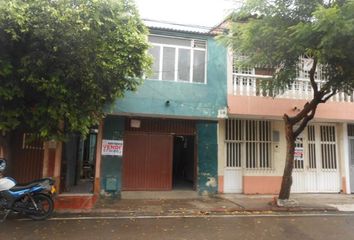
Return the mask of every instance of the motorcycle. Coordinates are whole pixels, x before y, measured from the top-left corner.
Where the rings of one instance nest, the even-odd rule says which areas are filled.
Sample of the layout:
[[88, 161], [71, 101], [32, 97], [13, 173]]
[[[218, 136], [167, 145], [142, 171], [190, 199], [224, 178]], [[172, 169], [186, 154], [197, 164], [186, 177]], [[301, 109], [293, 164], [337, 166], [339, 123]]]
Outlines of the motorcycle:
[[6, 168], [6, 161], [7, 160], [0, 158], [0, 211], [4, 212], [4, 217], [0, 222], [3, 222], [11, 212], [23, 214], [34, 220], [44, 220], [50, 217], [54, 209], [53, 195], [55, 194], [56, 190], [54, 186], [54, 180], [49, 178], [38, 179], [28, 183], [24, 184], [19, 184], [13, 179], [9, 177], [3, 177], [3, 173]]

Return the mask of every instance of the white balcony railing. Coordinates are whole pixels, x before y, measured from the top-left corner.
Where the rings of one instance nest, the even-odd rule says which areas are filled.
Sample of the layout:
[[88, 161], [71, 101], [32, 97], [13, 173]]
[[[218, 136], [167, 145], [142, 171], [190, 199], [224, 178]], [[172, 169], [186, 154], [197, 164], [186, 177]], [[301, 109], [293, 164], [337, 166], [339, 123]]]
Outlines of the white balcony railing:
[[[268, 90], [264, 90], [263, 86], [269, 78], [269, 76], [261, 75], [251, 75], [238, 73], [234, 73], [232, 81], [232, 94], [239, 96], [256, 96], [273, 97], [274, 94]], [[313, 98], [313, 90], [311, 86], [310, 81], [306, 79], [297, 79], [288, 87], [286, 91], [280, 94], [275, 94], [275, 98], [298, 99], [302, 99], [307, 100]], [[354, 92], [350, 95], [343, 93], [338, 93], [332, 97], [329, 101], [344, 102], [354, 102]], [[317, 85], [320, 88], [324, 81], [316, 80]]]

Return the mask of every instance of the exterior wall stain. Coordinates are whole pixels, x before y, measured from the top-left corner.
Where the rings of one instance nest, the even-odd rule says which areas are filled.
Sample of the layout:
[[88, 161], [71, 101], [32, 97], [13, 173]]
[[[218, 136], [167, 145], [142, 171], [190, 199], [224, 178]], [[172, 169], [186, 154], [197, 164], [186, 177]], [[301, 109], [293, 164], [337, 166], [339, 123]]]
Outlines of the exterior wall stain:
[[197, 189], [200, 194], [205, 195], [211, 195], [216, 194], [218, 189], [217, 176], [217, 122], [198, 122], [197, 125], [198, 152], [198, 172]]
[[[120, 198], [120, 194], [122, 186], [121, 180], [122, 178], [122, 161], [123, 161], [122, 157], [116, 156], [102, 156], [101, 165], [101, 196], [112, 196]], [[103, 135], [103, 139], [114, 140], [123, 140], [124, 128], [124, 118], [116, 116], [109, 116], [104, 119]], [[106, 187], [107, 181], [112, 180], [116, 181], [117, 187], [117, 191], [107, 192]]]
[[[218, 44], [215, 39], [211, 36], [187, 34], [175, 34], [181, 37], [195, 38], [207, 40], [207, 80], [206, 84], [156, 80], [144, 80], [135, 92], [126, 92], [125, 97], [116, 101], [107, 111], [107, 113], [137, 115], [142, 114], [146, 116], [151, 115], [165, 117], [186, 117], [194, 119], [204, 119], [217, 120], [219, 109], [224, 109], [227, 105], [227, 56], [225, 47]], [[155, 32], [154, 33], [167, 35], [168, 32]]]

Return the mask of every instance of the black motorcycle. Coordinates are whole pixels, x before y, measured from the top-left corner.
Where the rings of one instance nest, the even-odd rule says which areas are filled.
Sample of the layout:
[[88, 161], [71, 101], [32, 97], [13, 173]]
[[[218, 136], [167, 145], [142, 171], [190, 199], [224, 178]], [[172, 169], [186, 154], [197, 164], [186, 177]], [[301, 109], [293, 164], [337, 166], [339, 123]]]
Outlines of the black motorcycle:
[[6, 219], [9, 213], [13, 212], [17, 213], [21, 213], [29, 217], [34, 220], [42, 220], [46, 219], [51, 216], [54, 209], [53, 195], [56, 191], [54, 185], [54, 180], [47, 178], [40, 179], [24, 184], [19, 184], [13, 179], [9, 177], [2, 177], [2, 173], [6, 168], [6, 159], [0, 159], [0, 209], [4, 214], [2, 221]]

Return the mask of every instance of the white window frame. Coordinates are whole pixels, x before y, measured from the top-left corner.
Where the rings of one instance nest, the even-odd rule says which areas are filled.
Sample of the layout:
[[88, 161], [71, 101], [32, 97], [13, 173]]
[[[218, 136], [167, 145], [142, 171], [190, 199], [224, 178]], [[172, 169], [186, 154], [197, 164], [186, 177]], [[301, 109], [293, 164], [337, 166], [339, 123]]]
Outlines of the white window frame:
[[[201, 84], [207, 84], [207, 65], [208, 59], [207, 61], [208, 56], [207, 47], [207, 40], [203, 39], [189, 38], [174, 37], [162, 35], [151, 34], [150, 36], [153, 36], [167, 38], [181, 39], [190, 41], [191, 43], [190, 47], [186, 46], [177, 45], [169, 44], [165, 44], [149, 42], [151, 46], [159, 47], [160, 54], [158, 79], [154, 79], [148, 78], [150, 80], [154, 80], [172, 82], [186, 83]], [[164, 47], [174, 48], [175, 50], [175, 68], [174, 79], [162, 79], [163, 69], [163, 51]], [[179, 49], [186, 49], [190, 51], [190, 64], [189, 81], [178, 80], [178, 67]], [[205, 52], [204, 69], [204, 82], [195, 82], [193, 81], [194, 59], [194, 50], [203, 51]], [[204, 41], [205, 43], [205, 48], [200, 48], [192, 46], [194, 45], [194, 40], [200, 41]]]

